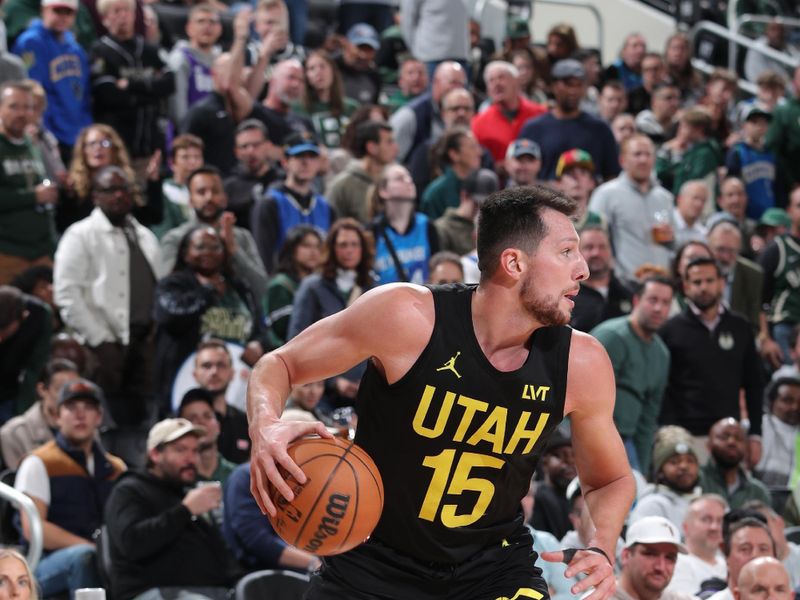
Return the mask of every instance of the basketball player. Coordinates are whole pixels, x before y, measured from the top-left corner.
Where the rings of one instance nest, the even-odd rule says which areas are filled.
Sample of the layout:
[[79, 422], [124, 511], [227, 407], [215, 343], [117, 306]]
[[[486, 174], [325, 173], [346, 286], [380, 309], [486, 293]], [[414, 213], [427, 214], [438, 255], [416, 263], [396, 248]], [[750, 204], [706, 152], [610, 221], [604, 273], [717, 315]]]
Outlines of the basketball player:
[[615, 390], [612, 366], [603, 348], [594, 338], [566, 327], [580, 283], [589, 273], [579, 249], [579, 240], [570, 218], [576, 204], [561, 193], [538, 187], [518, 187], [495, 193], [481, 206], [477, 242], [481, 280], [477, 286], [457, 285], [427, 288], [406, 284], [385, 285], [368, 292], [347, 309], [317, 323], [257, 363], [248, 386], [248, 413], [253, 444], [251, 489], [264, 512], [275, 513], [267, 492], [268, 478], [289, 501], [294, 495], [279, 473], [279, 465], [303, 483], [307, 478], [285, 452], [290, 441], [309, 433], [330, 437], [322, 425], [278, 420], [292, 385], [327, 378], [369, 358], [356, 403], [359, 419], [356, 441], [375, 459], [386, 489], [382, 516], [370, 540], [345, 554], [326, 558], [307, 595], [313, 600], [341, 598], [489, 599], [502, 598], [547, 598], [547, 586], [534, 563], [530, 534], [523, 524], [520, 503], [549, 436], [564, 416], [570, 415], [575, 458], [585, 499], [597, 528], [587, 550], [543, 553], [544, 560], [569, 562], [565, 576], [588, 575], [571, 588], [577, 596], [594, 587], [589, 600], [604, 600], [614, 593], [613, 561], [616, 541], [633, 499], [634, 481], [612, 418]]

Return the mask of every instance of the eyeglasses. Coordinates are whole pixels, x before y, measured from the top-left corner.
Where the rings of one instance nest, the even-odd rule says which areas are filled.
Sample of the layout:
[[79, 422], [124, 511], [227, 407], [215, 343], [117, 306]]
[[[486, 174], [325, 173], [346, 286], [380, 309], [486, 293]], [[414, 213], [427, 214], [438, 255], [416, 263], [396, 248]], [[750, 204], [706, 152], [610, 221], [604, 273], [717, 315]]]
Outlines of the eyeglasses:
[[99, 147], [107, 149], [112, 147], [112, 141], [106, 138], [105, 139], [88, 141], [84, 144], [89, 148]]

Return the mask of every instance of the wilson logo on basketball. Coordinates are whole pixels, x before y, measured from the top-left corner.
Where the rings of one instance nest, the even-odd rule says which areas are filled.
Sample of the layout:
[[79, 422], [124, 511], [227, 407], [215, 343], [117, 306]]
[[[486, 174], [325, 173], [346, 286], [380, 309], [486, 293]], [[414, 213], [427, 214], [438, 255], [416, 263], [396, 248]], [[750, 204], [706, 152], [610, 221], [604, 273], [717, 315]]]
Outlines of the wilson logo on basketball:
[[349, 495], [334, 493], [329, 496], [325, 512], [312, 538], [309, 540], [304, 549], [310, 552], [314, 552], [319, 549], [326, 539], [337, 535], [339, 530], [339, 525], [341, 521], [347, 514], [350, 499]]

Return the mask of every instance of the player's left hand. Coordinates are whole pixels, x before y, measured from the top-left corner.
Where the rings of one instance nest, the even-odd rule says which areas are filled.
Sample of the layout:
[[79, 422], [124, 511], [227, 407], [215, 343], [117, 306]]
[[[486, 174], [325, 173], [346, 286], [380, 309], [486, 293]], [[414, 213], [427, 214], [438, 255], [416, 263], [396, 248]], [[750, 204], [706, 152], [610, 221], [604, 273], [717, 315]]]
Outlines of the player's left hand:
[[[580, 596], [591, 588], [595, 588], [583, 600], [606, 600], [614, 594], [616, 587], [616, 581], [613, 568], [605, 556], [595, 551], [581, 549], [575, 551], [564, 574], [568, 578], [573, 578], [583, 572], [587, 576], [570, 589], [573, 595]], [[541, 554], [541, 558], [550, 562], [565, 562], [565, 555], [568, 560], [570, 551], [559, 551], [545, 552]]]

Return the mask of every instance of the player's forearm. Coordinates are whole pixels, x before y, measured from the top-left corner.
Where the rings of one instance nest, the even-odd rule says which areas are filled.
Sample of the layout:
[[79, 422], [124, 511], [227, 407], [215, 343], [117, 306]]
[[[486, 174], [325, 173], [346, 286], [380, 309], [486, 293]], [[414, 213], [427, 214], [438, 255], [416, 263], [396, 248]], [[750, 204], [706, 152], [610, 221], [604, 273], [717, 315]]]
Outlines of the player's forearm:
[[588, 546], [597, 546], [606, 552], [612, 562], [614, 562], [617, 543], [622, 527], [631, 507], [635, 494], [635, 484], [632, 474], [629, 472], [617, 479], [601, 487], [585, 492], [584, 497], [596, 529], [595, 533]]
[[274, 352], [263, 356], [256, 364], [250, 377], [247, 392], [247, 406], [248, 422], [252, 424], [268, 421], [278, 420], [291, 388], [288, 370], [282, 358]]

